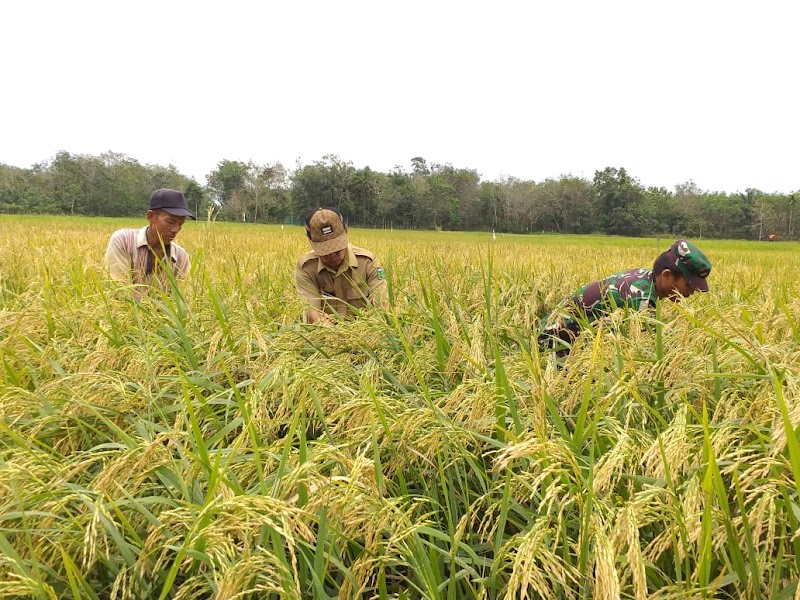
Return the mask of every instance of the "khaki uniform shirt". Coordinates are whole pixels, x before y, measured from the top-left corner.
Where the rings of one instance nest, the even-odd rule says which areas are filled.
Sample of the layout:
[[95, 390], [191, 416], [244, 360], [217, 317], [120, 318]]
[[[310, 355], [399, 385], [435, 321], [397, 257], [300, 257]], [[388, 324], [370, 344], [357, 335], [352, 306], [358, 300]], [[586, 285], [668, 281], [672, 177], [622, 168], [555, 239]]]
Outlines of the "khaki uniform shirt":
[[362, 309], [369, 303], [388, 308], [388, 295], [384, 272], [377, 257], [370, 251], [349, 245], [347, 255], [337, 271], [326, 266], [313, 251], [302, 256], [297, 263], [295, 273], [296, 288], [299, 294], [314, 309], [330, 314], [352, 315], [351, 307]]
[[105, 264], [111, 277], [116, 280], [133, 283], [137, 285], [155, 285], [164, 290], [169, 289], [169, 278], [162, 265], [169, 264], [175, 277], [180, 279], [186, 276], [190, 267], [188, 253], [174, 241], [165, 247], [167, 257], [160, 259], [153, 254], [148, 245], [146, 236], [147, 226], [140, 229], [122, 229], [113, 233], [109, 241], [105, 257]]

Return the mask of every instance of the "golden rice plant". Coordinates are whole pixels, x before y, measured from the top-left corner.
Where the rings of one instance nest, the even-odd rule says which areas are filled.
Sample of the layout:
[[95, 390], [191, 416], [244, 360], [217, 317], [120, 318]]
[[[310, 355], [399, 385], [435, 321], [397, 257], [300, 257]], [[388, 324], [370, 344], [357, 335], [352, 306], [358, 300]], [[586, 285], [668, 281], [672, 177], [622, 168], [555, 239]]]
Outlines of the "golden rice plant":
[[15, 598], [623, 598], [788, 598], [800, 595], [800, 443], [800, 301], [796, 273], [798, 244], [701, 241], [713, 263], [711, 292], [647, 313], [614, 313], [583, 334], [563, 366], [539, 351], [534, 338], [539, 318], [580, 284], [626, 268], [649, 265], [671, 240], [353, 230], [351, 240], [381, 256], [388, 276], [392, 308], [324, 329], [305, 325], [293, 286], [293, 263], [308, 245], [301, 228], [204, 222], [187, 224], [180, 240], [194, 258], [190, 277], [177, 288], [134, 302], [128, 289], [105, 279], [100, 262], [110, 232], [133, 221], [83, 218], [1, 217], [0, 236], [0, 597]]

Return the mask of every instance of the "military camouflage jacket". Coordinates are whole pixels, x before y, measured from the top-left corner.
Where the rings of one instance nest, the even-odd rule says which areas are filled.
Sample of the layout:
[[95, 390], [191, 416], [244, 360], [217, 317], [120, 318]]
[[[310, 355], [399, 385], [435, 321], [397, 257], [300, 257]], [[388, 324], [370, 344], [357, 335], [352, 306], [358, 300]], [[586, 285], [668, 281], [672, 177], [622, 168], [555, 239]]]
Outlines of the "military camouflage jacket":
[[657, 296], [652, 269], [641, 268], [628, 270], [585, 285], [574, 294], [566, 299], [559, 307], [543, 319], [540, 333], [544, 335], [554, 335], [560, 338], [559, 330], [569, 330], [574, 336], [579, 328], [579, 321], [591, 322], [616, 308], [626, 307], [635, 310], [643, 310], [656, 304]]

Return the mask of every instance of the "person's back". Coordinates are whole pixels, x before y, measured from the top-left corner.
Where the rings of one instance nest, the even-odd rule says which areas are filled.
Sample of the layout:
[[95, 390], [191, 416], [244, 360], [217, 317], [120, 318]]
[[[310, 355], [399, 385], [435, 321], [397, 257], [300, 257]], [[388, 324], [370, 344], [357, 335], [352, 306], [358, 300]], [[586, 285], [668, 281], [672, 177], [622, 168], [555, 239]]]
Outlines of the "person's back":
[[637, 310], [642, 310], [649, 307], [654, 307], [657, 297], [652, 269], [639, 268], [628, 270], [585, 285], [570, 299], [580, 311], [590, 322], [605, 312], [621, 307], [627, 307]]

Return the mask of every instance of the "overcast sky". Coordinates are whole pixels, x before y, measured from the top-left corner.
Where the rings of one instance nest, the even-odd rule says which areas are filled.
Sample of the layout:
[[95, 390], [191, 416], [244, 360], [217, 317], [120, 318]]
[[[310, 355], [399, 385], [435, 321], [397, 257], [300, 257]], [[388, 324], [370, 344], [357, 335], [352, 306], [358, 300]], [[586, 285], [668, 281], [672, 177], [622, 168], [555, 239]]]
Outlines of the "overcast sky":
[[328, 154], [385, 172], [398, 165], [409, 170], [411, 157], [478, 170], [484, 180], [511, 176], [539, 181], [567, 173], [588, 178], [607, 166], [624, 167], [644, 185], [673, 187], [692, 178], [702, 190], [736, 192], [749, 187], [782, 192], [800, 190], [800, 2], [685, 1], [461, 2], [416, 1], [228, 2], [27, 0], [4, 2], [0, 11], [0, 162], [23, 167], [52, 158], [58, 150], [95, 155], [112, 149], [148, 164], [172, 164], [201, 183], [222, 159], [308, 165]]

